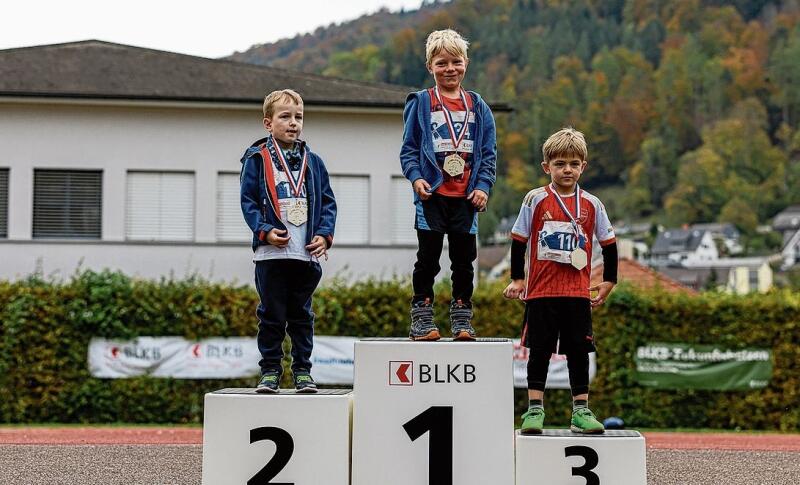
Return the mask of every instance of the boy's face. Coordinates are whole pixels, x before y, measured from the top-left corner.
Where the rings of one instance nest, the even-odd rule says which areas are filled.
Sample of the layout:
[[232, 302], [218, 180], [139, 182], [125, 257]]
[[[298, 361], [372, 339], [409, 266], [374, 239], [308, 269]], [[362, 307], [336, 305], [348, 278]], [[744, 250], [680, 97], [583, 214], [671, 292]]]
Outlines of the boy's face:
[[548, 161], [541, 162], [545, 173], [549, 174], [554, 185], [565, 193], [569, 193], [573, 191], [582, 173], [586, 169], [587, 162], [579, 157], [574, 155], [567, 156], [557, 156]]
[[303, 125], [303, 104], [285, 103], [281, 102], [275, 104], [272, 116], [264, 118], [264, 126], [284, 148], [289, 148], [297, 141], [302, 131]]
[[458, 91], [464, 78], [468, 63], [462, 56], [455, 56], [445, 51], [441, 51], [432, 58], [428, 69], [434, 78], [436, 84], [440, 90], [448, 92]]

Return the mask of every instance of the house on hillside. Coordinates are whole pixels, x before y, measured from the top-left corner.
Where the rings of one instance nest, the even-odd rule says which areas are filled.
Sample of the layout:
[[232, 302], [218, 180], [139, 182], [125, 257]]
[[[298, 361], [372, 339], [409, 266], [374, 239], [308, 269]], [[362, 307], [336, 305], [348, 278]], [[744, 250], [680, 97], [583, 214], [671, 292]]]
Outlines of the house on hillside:
[[210, 59], [93, 40], [81, 42], [0, 50], [0, 250], [3, 254], [0, 279], [16, 279], [38, 270], [47, 275], [69, 276], [78, 268], [109, 268], [146, 278], [198, 275], [217, 281], [249, 282], [252, 278], [250, 236], [239, 209], [239, 160], [246, 146], [265, 135], [261, 122], [263, 96], [274, 89], [293, 88], [304, 97], [306, 121], [303, 137], [325, 159], [339, 208], [335, 244], [325, 265], [325, 276], [384, 277], [411, 272], [416, 250], [411, 189], [398, 163], [404, 101], [410, 88], [345, 80], [229, 61]]
[[724, 253], [730, 255], [741, 254], [744, 249], [741, 243], [741, 234], [737, 228], [731, 223], [700, 223], [691, 225], [689, 229], [694, 230], [707, 231], [711, 233], [712, 238], [718, 245], [718, 249], [722, 248]]
[[800, 263], [800, 205], [794, 205], [788, 207], [775, 216], [772, 226], [775, 231], [781, 233], [783, 239], [781, 252], [782, 262], [781, 268], [786, 270], [799, 263]]
[[654, 266], [712, 261], [718, 259], [719, 254], [710, 231], [698, 229], [668, 229], [659, 233], [650, 251], [651, 259], [650, 263]]
[[766, 292], [773, 287], [773, 273], [767, 258], [723, 258], [712, 261], [707, 261], [692, 263], [687, 263], [682, 266], [659, 267], [657, 271], [695, 290], [715, 289], [736, 294], [745, 294], [753, 292]]

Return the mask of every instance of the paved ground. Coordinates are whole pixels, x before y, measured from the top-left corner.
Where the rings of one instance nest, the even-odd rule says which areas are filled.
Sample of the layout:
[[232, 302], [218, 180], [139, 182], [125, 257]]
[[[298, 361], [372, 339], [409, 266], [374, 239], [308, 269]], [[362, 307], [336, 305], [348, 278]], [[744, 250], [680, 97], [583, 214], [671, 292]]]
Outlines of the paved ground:
[[[83, 485], [95, 484], [114, 485], [196, 485], [201, 483], [202, 431], [196, 428], [69, 428], [0, 428], [0, 485], [41, 485], [60, 484]], [[647, 433], [648, 485], [800, 485], [800, 435], [761, 435], [674, 433]]]

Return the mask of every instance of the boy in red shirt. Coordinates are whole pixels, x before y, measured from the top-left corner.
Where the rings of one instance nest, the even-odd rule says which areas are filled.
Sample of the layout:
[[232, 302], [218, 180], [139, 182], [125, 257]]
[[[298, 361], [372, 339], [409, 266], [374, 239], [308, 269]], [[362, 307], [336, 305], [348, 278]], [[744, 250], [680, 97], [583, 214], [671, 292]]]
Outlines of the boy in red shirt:
[[[504, 296], [513, 299], [520, 298], [525, 301], [525, 327], [521, 343], [530, 348], [528, 370], [529, 410], [523, 414], [522, 434], [537, 434], [542, 432], [544, 420], [543, 398], [550, 357], [555, 352], [566, 355], [573, 398], [572, 432], [594, 434], [604, 433], [604, 427], [588, 408], [589, 376], [589, 352], [595, 351], [591, 320], [591, 308], [602, 304], [617, 282], [617, 252], [615, 235], [604, 207], [598, 198], [582, 190], [577, 182], [586, 167], [587, 149], [583, 134], [571, 128], [565, 128], [550, 136], [543, 146], [543, 169], [551, 178], [551, 184], [532, 190], [526, 195], [512, 231], [511, 282], [504, 291]], [[604, 262], [603, 281], [595, 287], [589, 288], [593, 235], [600, 242]], [[529, 254], [527, 281], [524, 268], [526, 248]], [[592, 299], [589, 291], [598, 291]]]

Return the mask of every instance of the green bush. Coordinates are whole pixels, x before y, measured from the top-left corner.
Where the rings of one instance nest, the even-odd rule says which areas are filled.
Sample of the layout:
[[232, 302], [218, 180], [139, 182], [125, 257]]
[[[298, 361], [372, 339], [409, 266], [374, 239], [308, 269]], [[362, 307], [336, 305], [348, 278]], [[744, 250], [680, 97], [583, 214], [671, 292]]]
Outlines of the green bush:
[[[93, 337], [128, 339], [138, 336], [182, 336], [190, 339], [255, 335], [257, 295], [252, 287], [232, 287], [195, 280], [138, 281], [118, 273], [85, 271], [66, 283], [51, 283], [35, 278], [13, 283], [0, 282], [0, 384], [7, 397], [0, 401], [0, 423], [89, 422], [201, 423], [203, 394], [222, 387], [252, 387], [253, 379], [221, 380], [181, 380], [148, 378], [98, 379], [90, 376], [87, 365], [88, 342]], [[796, 430], [800, 425], [800, 295], [786, 291], [741, 297], [711, 293], [693, 297], [638, 291], [621, 285], [593, 316], [598, 349], [598, 373], [592, 385], [592, 408], [601, 416], [620, 415], [630, 426], [736, 428]], [[655, 390], [635, 385], [633, 357], [637, 346], [656, 341], [716, 344], [732, 348], [761, 347], [773, 350], [775, 371], [770, 386], [763, 390], [728, 392]], [[318, 335], [405, 336], [407, 331], [409, 286], [401, 281], [378, 282], [370, 281], [347, 285], [338, 281], [319, 289], [315, 297], [316, 331]], [[501, 298], [502, 283], [479, 285], [474, 296], [476, 329], [485, 337], [518, 337], [521, 329], [522, 303]], [[568, 423], [569, 392], [560, 390], [547, 393], [549, 423]], [[438, 289], [437, 320], [446, 322], [447, 287]], [[517, 416], [527, 403], [524, 390], [517, 390]]]

